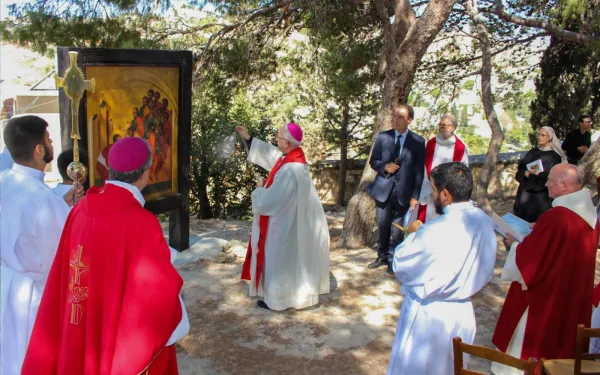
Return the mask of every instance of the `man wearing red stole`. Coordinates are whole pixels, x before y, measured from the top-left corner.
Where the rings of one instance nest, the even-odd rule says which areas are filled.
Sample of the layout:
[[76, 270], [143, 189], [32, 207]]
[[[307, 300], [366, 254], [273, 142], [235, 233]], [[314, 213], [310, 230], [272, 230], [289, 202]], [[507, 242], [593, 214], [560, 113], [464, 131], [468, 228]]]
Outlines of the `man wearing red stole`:
[[[551, 169], [547, 183], [549, 195], [553, 199], [552, 208], [540, 216], [531, 233], [520, 243], [509, 235], [507, 240], [510, 250], [502, 272], [502, 279], [512, 281], [491, 342], [500, 350], [518, 358], [555, 359], [574, 358], [578, 324], [590, 325], [592, 310], [596, 255], [600, 232], [597, 215], [589, 193], [582, 189], [582, 176], [577, 167], [567, 164], [558, 164]], [[516, 374], [516, 370], [493, 362], [491, 370], [495, 375]]]
[[288, 308], [300, 309], [318, 304], [318, 295], [330, 293], [329, 264], [329, 234], [326, 218], [308, 169], [303, 151], [300, 147], [303, 135], [302, 129], [298, 125], [291, 123], [280, 128], [277, 134], [277, 148], [249, 135], [245, 127], [239, 126], [235, 129], [250, 145], [248, 160], [261, 166], [270, 172], [265, 182], [258, 182], [257, 187], [252, 193], [252, 208], [254, 215], [252, 233], [242, 273], [242, 279], [250, 281], [250, 296], [263, 296], [265, 300], [256, 302], [259, 307], [275, 310], [284, 310]]
[[457, 125], [456, 117], [451, 114], [446, 114], [441, 117], [438, 127], [439, 131], [437, 136], [429, 140], [426, 145], [425, 164], [425, 170], [424, 179], [419, 200], [419, 207], [416, 218], [422, 222], [430, 221], [440, 216], [436, 212], [433, 200], [433, 191], [430, 179], [430, 174], [432, 169], [441, 164], [451, 162], [461, 162], [468, 167], [468, 154], [466, 146], [454, 133], [456, 129]]
[[84, 198], [73, 209], [66, 222], [55, 259], [50, 272], [23, 365], [22, 375], [130, 375], [134, 374], [169, 375], [178, 373], [174, 343], [189, 331], [189, 323], [179, 294], [183, 281], [171, 263], [170, 251], [157, 218], [143, 207], [144, 201], [141, 191], [148, 183], [152, 156], [148, 143], [141, 138], [129, 137], [117, 141], [111, 149], [109, 157], [110, 178], [102, 188], [92, 187]]

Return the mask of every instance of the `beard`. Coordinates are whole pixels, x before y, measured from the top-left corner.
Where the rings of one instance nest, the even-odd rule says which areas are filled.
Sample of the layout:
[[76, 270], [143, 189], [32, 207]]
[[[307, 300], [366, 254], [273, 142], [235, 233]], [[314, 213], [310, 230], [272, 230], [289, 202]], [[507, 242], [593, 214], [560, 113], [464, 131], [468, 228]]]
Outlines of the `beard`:
[[435, 210], [438, 215], [442, 215], [444, 213], [443, 210], [444, 208], [441, 201], [440, 197], [438, 196], [434, 201]]
[[48, 147], [49, 146], [43, 145], [45, 153], [43, 159], [43, 161], [47, 164], [51, 163], [53, 159], [53, 151]]

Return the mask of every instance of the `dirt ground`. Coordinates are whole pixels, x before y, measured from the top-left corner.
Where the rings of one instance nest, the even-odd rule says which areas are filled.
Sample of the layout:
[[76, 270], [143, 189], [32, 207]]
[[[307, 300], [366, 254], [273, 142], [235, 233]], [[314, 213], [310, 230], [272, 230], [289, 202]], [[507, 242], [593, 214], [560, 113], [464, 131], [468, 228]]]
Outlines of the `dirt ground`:
[[[369, 270], [366, 265], [374, 259], [375, 253], [371, 248], [353, 250], [337, 249], [331, 251], [330, 260], [331, 264], [332, 292], [321, 297], [318, 307], [300, 311], [271, 312], [257, 307], [255, 298], [247, 297], [248, 285], [239, 279], [245, 244], [239, 243], [234, 252], [214, 259], [201, 259], [177, 267], [185, 281], [182, 293], [188, 310], [191, 326], [190, 334], [177, 344], [180, 375], [201, 374], [385, 374], [402, 299], [397, 280], [382, 269]], [[498, 278], [505, 260], [504, 245], [499, 241], [495, 276], [489, 284], [473, 298], [477, 322], [476, 344], [491, 346], [491, 337], [509, 285]], [[192, 231], [194, 238], [217, 237], [227, 240], [247, 241], [251, 223], [213, 220], [192, 220]], [[332, 242], [337, 239], [343, 224], [343, 212], [327, 211]], [[469, 369], [489, 373], [490, 364], [486, 361], [470, 358]], [[501, 214], [511, 207], [505, 202], [495, 202], [496, 211]]]

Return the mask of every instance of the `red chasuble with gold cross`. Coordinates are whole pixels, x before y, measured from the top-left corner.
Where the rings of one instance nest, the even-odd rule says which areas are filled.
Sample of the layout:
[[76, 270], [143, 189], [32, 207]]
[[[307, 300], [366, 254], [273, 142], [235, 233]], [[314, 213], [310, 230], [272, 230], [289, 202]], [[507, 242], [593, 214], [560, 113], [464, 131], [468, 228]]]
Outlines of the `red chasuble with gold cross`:
[[49, 275], [22, 369], [22, 375], [95, 375], [178, 374], [174, 346], [164, 347], [183, 316], [179, 296], [183, 281], [170, 262], [170, 252], [159, 223], [155, 216], [143, 208], [127, 189], [110, 184], [100, 188], [91, 188], [86, 196], [72, 211], [65, 225], [58, 251]]

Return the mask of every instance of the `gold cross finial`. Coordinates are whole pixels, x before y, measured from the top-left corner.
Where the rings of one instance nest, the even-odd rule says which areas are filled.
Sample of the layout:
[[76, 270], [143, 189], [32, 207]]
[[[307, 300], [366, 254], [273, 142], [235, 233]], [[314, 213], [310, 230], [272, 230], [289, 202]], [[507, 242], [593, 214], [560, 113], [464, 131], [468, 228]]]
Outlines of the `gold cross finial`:
[[[77, 65], [77, 61], [78, 53], [74, 51], [69, 51], [70, 65], [62, 78], [56, 75], [55, 80], [57, 89], [62, 88], [67, 96], [70, 100], [71, 118], [71, 137], [73, 140], [73, 156], [74, 161], [68, 167], [67, 172], [70, 178], [75, 181], [73, 188], [76, 192], [78, 187], [86, 177], [87, 171], [85, 167], [79, 160], [79, 149], [78, 142], [81, 138], [79, 131], [78, 111], [80, 102], [86, 90], [93, 93], [95, 90], [95, 79], [85, 80], [82, 71]], [[74, 200], [76, 202], [77, 194]]]

